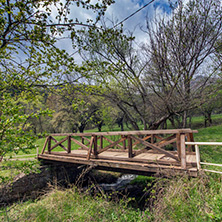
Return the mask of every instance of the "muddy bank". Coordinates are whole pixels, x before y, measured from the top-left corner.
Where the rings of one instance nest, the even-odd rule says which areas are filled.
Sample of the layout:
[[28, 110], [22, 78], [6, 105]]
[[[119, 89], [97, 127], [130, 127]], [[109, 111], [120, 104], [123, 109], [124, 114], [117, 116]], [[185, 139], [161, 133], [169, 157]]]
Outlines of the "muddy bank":
[[102, 183], [112, 183], [116, 181], [118, 177], [118, 175], [107, 174], [105, 173], [93, 171], [89, 168], [83, 167], [79, 168], [78, 166], [72, 165], [66, 165], [62, 165], [46, 166], [41, 167], [40, 173], [32, 173], [28, 175], [22, 174], [17, 175], [11, 183], [5, 185], [0, 188], [0, 205], [7, 205], [16, 201], [23, 201], [29, 199], [34, 199], [43, 194], [52, 187], [57, 186], [67, 187], [73, 184], [79, 186], [88, 186], [89, 184]]
[[141, 209], [143, 209], [145, 205], [146, 200], [150, 194], [144, 189], [146, 185], [139, 182], [135, 183], [131, 183], [136, 177], [136, 175], [123, 175], [119, 173], [112, 173], [104, 171], [94, 170], [90, 168], [84, 167], [80, 167], [72, 165], [66, 165], [55, 165], [45, 166], [41, 168], [41, 172], [37, 174], [35, 173], [27, 175], [21, 174], [16, 177], [12, 183], [6, 185], [0, 189], [0, 205], [7, 205], [17, 201], [24, 201], [30, 199], [35, 199], [44, 194], [54, 187], [57, 186], [65, 187], [66, 188], [74, 185], [78, 187], [82, 192], [87, 192], [91, 195], [102, 195], [109, 197], [114, 200], [118, 200], [122, 198], [126, 198], [131, 199], [132, 205]]

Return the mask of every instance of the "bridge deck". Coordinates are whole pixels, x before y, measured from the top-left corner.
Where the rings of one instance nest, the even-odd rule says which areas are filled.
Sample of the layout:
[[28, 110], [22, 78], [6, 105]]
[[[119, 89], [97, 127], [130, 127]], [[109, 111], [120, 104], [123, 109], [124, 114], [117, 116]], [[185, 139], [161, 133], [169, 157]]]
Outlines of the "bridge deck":
[[[117, 151], [113, 150], [105, 151], [99, 155], [97, 159], [93, 157], [89, 160], [86, 159], [87, 155], [87, 150], [72, 150], [71, 154], [64, 152], [66, 151], [46, 153], [38, 156], [39, 159], [60, 162], [73, 163], [73, 164], [93, 166], [93, 167], [106, 170], [119, 171], [126, 171], [144, 175], [144, 174], [157, 173], [166, 173], [166, 171], [171, 174], [184, 172], [185, 170], [181, 168], [180, 163], [173, 159], [163, 154], [159, 153], [155, 153], [151, 150], [145, 153], [140, 154], [132, 158], [128, 158], [128, 153], [123, 151]], [[191, 176], [197, 176], [197, 171], [196, 156], [194, 152], [190, 152], [192, 153], [187, 153], [186, 158], [187, 165], [186, 172]]]

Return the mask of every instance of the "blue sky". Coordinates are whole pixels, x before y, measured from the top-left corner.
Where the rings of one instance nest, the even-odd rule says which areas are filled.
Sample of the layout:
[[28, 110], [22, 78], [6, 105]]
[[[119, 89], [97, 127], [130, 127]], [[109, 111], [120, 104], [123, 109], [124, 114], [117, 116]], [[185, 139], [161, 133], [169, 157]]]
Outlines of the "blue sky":
[[[160, 15], [164, 15], [168, 16], [171, 10], [169, 0], [156, 0], [145, 8], [123, 23], [124, 24], [124, 28], [134, 32], [133, 33], [137, 42], [145, 42], [147, 37], [141, 29], [142, 27], [144, 28], [146, 24], [146, 16], [152, 19], [154, 14]], [[105, 19], [107, 24], [111, 26], [111, 22], [108, 21], [114, 20], [117, 23], [121, 21], [134, 12], [139, 9], [144, 5], [150, 2], [152, 0], [116, 0], [116, 2], [108, 8], [105, 15]], [[87, 18], [91, 18], [95, 20], [96, 16], [90, 11], [79, 8], [73, 7], [70, 16], [74, 18], [79, 18], [79, 20], [84, 22]], [[65, 45], [63, 41], [60, 41], [59, 44], [61, 47], [66, 49], [71, 54], [74, 50], [70, 46], [70, 44], [65, 43]], [[91, 2], [98, 2], [95, 0]], [[170, 0], [175, 2], [177, 0]]]

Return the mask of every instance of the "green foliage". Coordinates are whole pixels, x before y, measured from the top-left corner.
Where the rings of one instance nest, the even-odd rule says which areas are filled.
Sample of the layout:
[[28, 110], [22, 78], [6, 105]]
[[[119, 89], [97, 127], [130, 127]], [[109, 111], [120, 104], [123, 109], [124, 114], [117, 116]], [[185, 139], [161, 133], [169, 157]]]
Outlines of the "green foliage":
[[1, 159], [7, 153], [17, 153], [21, 150], [25, 150], [30, 149], [34, 147], [34, 142], [36, 138], [32, 134], [32, 132], [25, 129], [28, 127], [27, 120], [30, 118], [37, 117], [43, 114], [48, 113], [48, 110], [40, 111], [34, 113], [26, 114], [24, 111], [24, 107], [19, 100], [15, 97], [11, 97], [11, 94], [7, 93], [2, 93], [0, 103], [0, 111], [1, 115], [0, 120], [0, 153]]
[[[80, 21], [69, 18], [72, 6], [81, 7], [87, 10], [92, 10], [97, 16], [97, 21], [104, 12], [109, 4], [113, 4], [112, 0], [103, 1], [92, 4], [88, 1], [79, 1], [71, 0], [64, 3], [60, 1], [33, 1], [29, 0], [21, 1], [10, 1], [0, 0], [0, 97], [0, 162], [6, 154], [11, 155], [22, 151], [26, 152], [35, 147], [34, 142], [37, 135], [37, 130], [35, 124], [36, 121], [41, 119], [42, 115], [51, 114], [51, 111], [44, 106], [42, 92], [38, 87], [46, 87], [64, 84], [66, 80], [64, 76], [72, 73], [76, 66], [73, 58], [69, 56], [65, 50], [59, 49], [56, 45], [57, 40], [67, 31], [74, 33], [76, 25], [82, 25], [89, 26], [93, 25], [93, 21], [88, 19], [85, 21]], [[72, 82], [76, 82], [79, 77], [74, 74], [72, 76]], [[51, 13], [53, 9], [55, 13]], [[42, 133], [42, 129], [38, 130]]]
[[0, 167], [0, 184], [9, 183], [11, 182], [20, 174], [39, 173], [39, 161], [35, 160], [29, 161], [28, 160], [24, 161], [10, 161], [9, 160], [1, 162]]

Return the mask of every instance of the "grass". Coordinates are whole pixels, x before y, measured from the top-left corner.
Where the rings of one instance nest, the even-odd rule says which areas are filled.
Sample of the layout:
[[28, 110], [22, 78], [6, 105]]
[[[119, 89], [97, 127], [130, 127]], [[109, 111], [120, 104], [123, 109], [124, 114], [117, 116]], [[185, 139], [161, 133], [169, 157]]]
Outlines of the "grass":
[[[0, 221], [78, 221], [161, 221], [159, 222], [195, 221], [199, 222], [206, 221], [222, 221], [222, 176], [217, 174], [207, 173], [197, 178], [182, 177], [167, 179], [162, 178], [156, 179], [139, 176], [131, 184], [144, 184], [144, 190], [149, 189], [150, 196], [147, 201], [151, 205], [144, 211], [131, 207], [128, 203], [133, 200], [125, 198], [121, 199], [111, 199], [111, 196], [102, 194], [98, 196], [92, 196], [87, 192], [82, 194], [75, 188], [63, 190], [55, 189], [38, 200], [15, 204], [7, 208], [8, 212], [6, 216], [5, 209], [0, 209]], [[222, 141], [222, 125], [216, 125], [211, 127], [198, 129], [199, 133], [194, 135], [195, 141]], [[217, 163], [221, 163], [222, 157], [222, 147], [214, 146], [200, 146], [201, 161]], [[37, 144], [42, 147], [45, 139], [39, 139]], [[197, 118], [195, 124], [202, 120]], [[217, 116], [218, 119], [222, 116]]]
[[162, 180], [157, 186], [162, 188], [162, 192], [157, 193], [156, 200], [153, 209], [152, 213], [152, 217], [154, 221], [166, 221], [175, 222], [179, 221], [183, 222], [192, 221], [198, 222], [207, 221], [222, 221], [222, 177], [213, 175], [215, 176], [211, 177], [204, 176], [202, 177], [189, 179], [185, 177], [179, 178], [174, 179], [170, 181], [168, 180], [166, 181]]
[[[73, 189], [61, 190], [55, 189], [39, 200], [34, 202], [29, 201], [29, 202], [17, 204], [13, 205], [7, 216], [9, 221], [32, 221], [40, 222], [42, 221], [47, 222], [51, 221], [55, 222], [66, 221], [76, 221], [80, 222], [95, 221], [102, 221], [106, 222], [115, 221], [136, 221], [134, 222], [146, 221], [149, 219], [149, 215], [145, 212], [142, 212], [138, 210], [128, 207], [128, 200], [123, 200], [117, 203], [114, 201], [105, 201], [103, 197], [100, 196], [92, 197], [89, 195], [80, 193], [74, 187]], [[3, 220], [7, 218], [3, 210], [0, 216], [0, 220], [5, 221]]]

